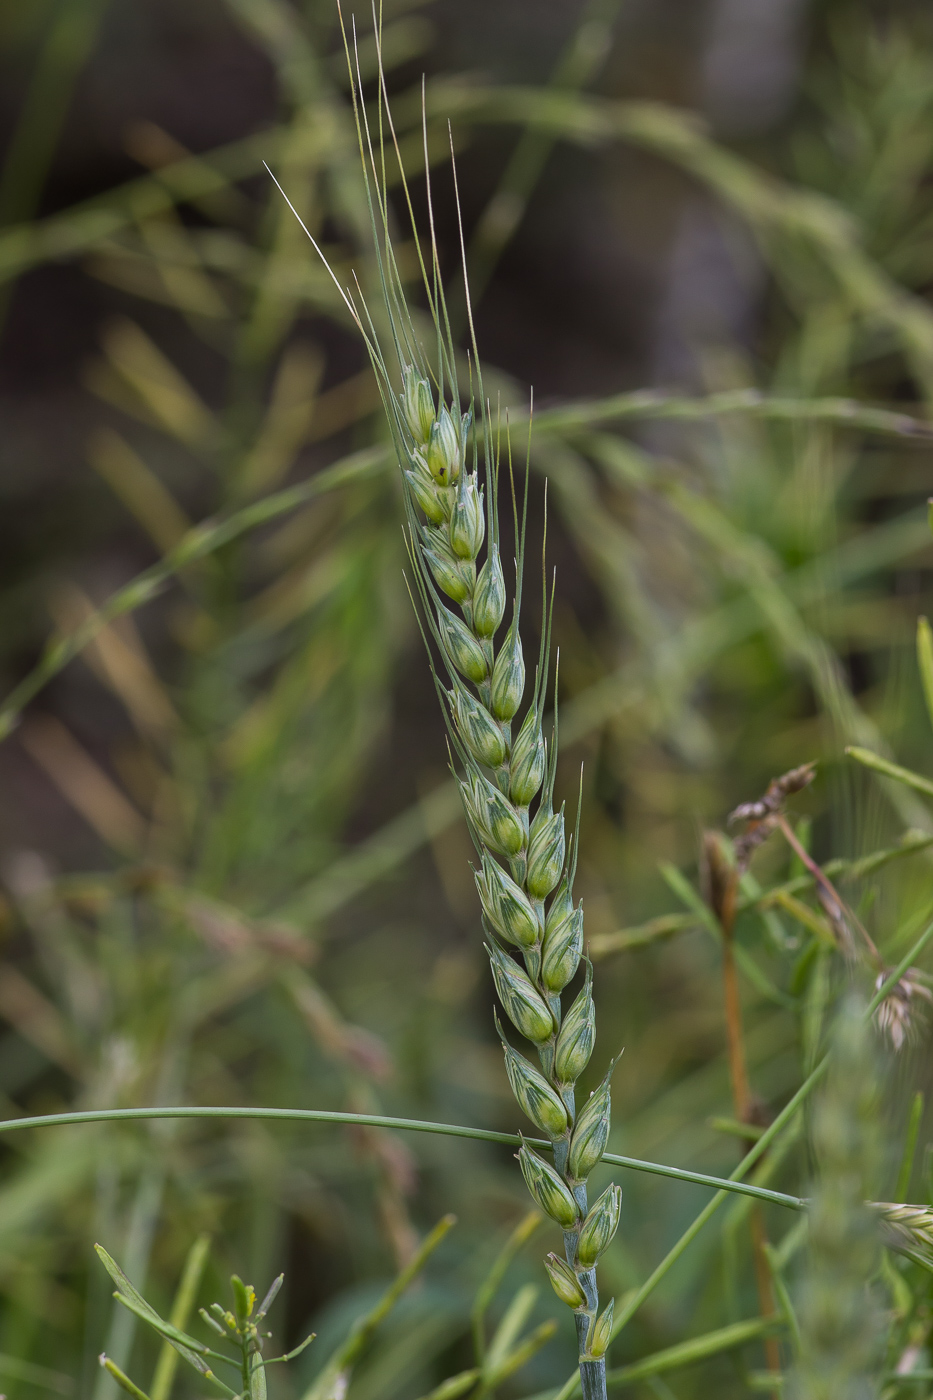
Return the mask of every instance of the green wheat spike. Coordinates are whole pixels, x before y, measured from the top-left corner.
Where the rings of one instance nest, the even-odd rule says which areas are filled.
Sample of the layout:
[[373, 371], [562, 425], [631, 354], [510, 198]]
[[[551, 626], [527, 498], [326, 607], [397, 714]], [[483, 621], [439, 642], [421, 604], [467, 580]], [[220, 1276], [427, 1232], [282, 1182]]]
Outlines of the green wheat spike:
[[[383, 83], [375, 118], [361, 101], [354, 28], [351, 44], [344, 33], [381, 296], [379, 312], [370, 309], [359, 287], [340, 291], [364, 339], [380, 391], [405, 489], [406, 539], [421, 622], [445, 718], [466, 820], [482, 866], [476, 876], [494, 981], [506, 1017], [537, 1049], [538, 1069], [502, 1037], [508, 1078], [522, 1109], [553, 1144], [554, 1167], [524, 1146], [519, 1155], [527, 1185], [538, 1204], [563, 1230], [566, 1267], [577, 1282], [574, 1289], [550, 1267], [555, 1290], [575, 1310], [584, 1400], [602, 1400], [606, 1393], [604, 1356], [611, 1333], [611, 1309], [600, 1318], [595, 1264], [618, 1228], [622, 1192], [613, 1185], [588, 1211], [586, 1179], [593, 1161], [594, 1125], [582, 1124], [587, 1145], [574, 1141], [575, 1085], [592, 1052], [596, 1034], [591, 971], [565, 1019], [561, 996], [577, 970], [582, 950], [582, 912], [572, 906], [573, 865], [565, 833], [564, 812], [553, 807], [557, 749], [556, 727], [549, 745], [541, 730], [542, 703], [549, 676], [551, 611], [545, 584], [543, 636], [530, 699], [520, 630], [528, 496], [528, 462], [523, 493], [517, 491], [507, 430], [508, 476], [517, 544], [510, 613], [499, 544], [500, 432], [492, 426], [466, 279], [464, 289], [471, 347], [469, 400], [463, 397], [437, 252], [427, 163], [430, 253], [425, 261], [412, 216], [425, 296], [434, 331], [431, 355], [419, 341], [393, 249], [386, 181], [386, 135], [399, 153]], [[604, 1147], [610, 1113], [608, 1082], [600, 1092], [596, 1136]], [[402, 187], [410, 215], [412, 206], [403, 170]]]

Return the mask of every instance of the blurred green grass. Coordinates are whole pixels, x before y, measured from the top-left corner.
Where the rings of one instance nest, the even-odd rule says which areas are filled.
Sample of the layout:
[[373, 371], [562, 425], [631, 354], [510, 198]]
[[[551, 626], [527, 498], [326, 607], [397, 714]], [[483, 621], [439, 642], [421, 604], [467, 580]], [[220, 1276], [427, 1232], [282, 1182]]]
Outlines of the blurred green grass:
[[[194, 154], [152, 121], [127, 135], [143, 173], [70, 206], [43, 211], [44, 180], [67, 128], [68, 100], [109, 21], [103, 5], [79, 0], [40, 10], [9, 45], [34, 45], [33, 68], [0, 180], [0, 266], [9, 329], [28, 277], [65, 268], [91, 290], [95, 349], [69, 383], [58, 460], [36, 465], [26, 437], [12, 438], [7, 492], [28, 544], [4, 582], [1, 671], [23, 717], [7, 742], [0, 1072], [4, 1116], [88, 1106], [243, 1102], [387, 1112], [515, 1130], [517, 1125], [491, 1031], [467, 841], [444, 769], [443, 738], [405, 595], [399, 501], [370, 383], [338, 296], [260, 168], [266, 158], [344, 276], [372, 284], [367, 222], [332, 6], [232, 0], [225, 15], [273, 76], [275, 123]], [[771, 141], [724, 144], [682, 108], [593, 85], [611, 40], [612, 6], [591, 6], [549, 84], [509, 86], [429, 68], [428, 145], [443, 190], [448, 116], [468, 176], [481, 322], [522, 216], [533, 221], [551, 150], [595, 155], [613, 192], [622, 153], [636, 151], [746, 229], [765, 268], [754, 342], [702, 347], [699, 385], [544, 406], [532, 436], [536, 523], [546, 474], [558, 581], [565, 792], [585, 760], [581, 877], [599, 974], [600, 1036], [592, 1080], [623, 1043], [612, 1150], [728, 1174], [739, 1147], [708, 1121], [731, 1114], [718, 946], [696, 921], [636, 939], [625, 931], [681, 908], [657, 871], [662, 861], [696, 874], [698, 834], [794, 764], [820, 759], [820, 780], [796, 806], [812, 823], [815, 854], [853, 859], [933, 826], [925, 802], [854, 767], [842, 750], [857, 743], [926, 772], [931, 734], [911, 649], [929, 581], [928, 483], [933, 320], [929, 304], [931, 35], [906, 4], [886, 26], [843, 4], [815, 12], [800, 103]], [[112, 1395], [95, 1366], [102, 1344], [123, 1364], [134, 1340], [91, 1263], [98, 1238], [165, 1312], [191, 1238], [211, 1233], [210, 1297], [232, 1269], [264, 1282], [283, 1267], [286, 1345], [313, 1325], [322, 1336], [278, 1392], [297, 1396], [343, 1330], [445, 1210], [460, 1217], [395, 1330], [378, 1334], [349, 1395], [411, 1399], [470, 1362], [470, 1294], [524, 1206], [508, 1151], [434, 1139], [243, 1123], [56, 1130], [6, 1140], [0, 1201], [0, 1356], [73, 1378], [74, 1394]], [[820, 1037], [823, 954], [785, 904], [737, 925], [751, 1082], [772, 1112], [794, 1091]], [[615, 1366], [757, 1314], [745, 1202], [734, 1201], [683, 1258], [616, 1347]], [[624, 1228], [605, 1263], [617, 1294], [639, 1285], [708, 1197], [704, 1190], [627, 1174]], [[929, 916], [928, 859], [920, 850], [842, 888], [891, 962]], [[430, 64], [430, 8], [390, 7], [384, 47], [406, 159], [420, 160], [420, 67]], [[763, 1354], [751, 1339], [740, 1352], [670, 1375], [675, 1394], [741, 1393]], [[572, 1341], [563, 1333], [500, 1390], [503, 1396], [540, 1392], [572, 1369]], [[930, 1077], [923, 1049], [903, 1052], [891, 1071], [890, 1136], [901, 1134], [911, 1092]], [[487, 378], [523, 426], [529, 387], [505, 356]], [[774, 1184], [803, 1189], [810, 1166], [799, 1143], [771, 1160]], [[921, 1326], [926, 1286], [914, 1274], [892, 1349]], [[754, 866], [763, 886], [801, 873], [772, 842]], [[509, 1289], [540, 1278], [536, 1252], [525, 1250], [508, 1275]], [[495, 138], [503, 172], [497, 185], [471, 154]], [[375, 51], [364, 43], [360, 61], [371, 84]], [[921, 1154], [913, 1194], [931, 1189]], [[767, 1211], [775, 1239], [794, 1225]]]

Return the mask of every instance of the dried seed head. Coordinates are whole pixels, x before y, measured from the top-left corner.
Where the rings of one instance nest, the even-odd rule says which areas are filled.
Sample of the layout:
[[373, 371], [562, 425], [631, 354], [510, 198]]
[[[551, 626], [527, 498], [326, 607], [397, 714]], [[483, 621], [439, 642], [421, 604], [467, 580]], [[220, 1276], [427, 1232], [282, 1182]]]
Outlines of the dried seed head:
[[463, 485], [455, 501], [450, 518], [450, 544], [455, 555], [466, 560], [475, 560], [482, 545], [485, 533], [485, 517], [483, 503], [483, 492], [478, 487], [475, 473]]
[[525, 831], [520, 819], [506, 797], [482, 774], [474, 773], [471, 778], [471, 788], [468, 809], [472, 813], [478, 833], [485, 843], [498, 853], [513, 859], [522, 851], [525, 843]]
[[565, 855], [565, 841], [563, 807], [559, 813], [549, 813], [542, 808], [536, 816], [529, 833], [528, 861], [525, 884], [528, 891], [534, 898], [545, 899], [558, 883], [563, 870]]
[[780, 812], [787, 797], [802, 790], [812, 782], [815, 775], [816, 765], [811, 762], [792, 770], [772, 780], [764, 795], [760, 800], [740, 805], [729, 816], [729, 823], [740, 820], [753, 821], [761, 821], [773, 814]]
[[[880, 1003], [875, 1013], [875, 1020], [882, 1033], [886, 1034], [895, 1051], [915, 1041], [925, 1017], [926, 1005], [933, 1003], [933, 992], [921, 981], [915, 969], [909, 968]], [[892, 973], [890, 968], [878, 974], [875, 985], [876, 992], [882, 987]]]
[[583, 945], [583, 916], [582, 905], [574, 909], [567, 878], [565, 879], [554, 898], [546, 917], [544, 934], [541, 979], [545, 987], [551, 992], [560, 993], [577, 971]]
[[462, 620], [441, 605], [437, 605], [438, 631], [446, 653], [452, 663], [464, 676], [478, 684], [485, 680], [488, 670], [486, 658], [480, 645]]
[[917, 1252], [933, 1263], [933, 1206], [882, 1202], [871, 1202], [872, 1207], [882, 1219], [882, 1237], [889, 1246], [895, 1249]]
[[532, 707], [526, 716], [512, 749], [510, 768], [510, 796], [518, 806], [528, 806], [542, 785], [546, 768], [546, 749], [542, 735], [540, 721], [536, 710]]
[[561, 1137], [566, 1131], [568, 1124], [567, 1110], [561, 1099], [540, 1073], [503, 1039], [506, 1071], [514, 1096], [527, 1116], [540, 1130], [553, 1139]]
[[407, 365], [403, 371], [403, 388], [401, 398], [401, 403], [405, 420], [416, 444], [422, 445], [428, 442], [435, 416], [433, 396], [428, 380], [419, 374], [415, 368]]
[[704, 898], [720, 925], [730, 930], [735, 914], [735, 899], [737, 891], [738, 871], [728, 859], [723, 848], [721, 833], [708, 830], [703, 832], [701, 871]]
[[423, 530], [422, 552], [430, 568], [435, 581], [445, 594], [460, 604], [471, 598], [475, 584], [475, 565], [454, 555], [442, 530], [428, 527]]
[[745, 832], [735, 839], [733, 846], [737, 870], [740, 874], [746, 871], [755, 852], [778, 826], [780, 817], [776, 814], [772, 814], [759, 821], [751, 822]]
[[588, 1340], [587, 1353], [591, 1356], [598, 1359], [604, 1356], [612, 1337], [612, 1329], [614, 1300], [610, 1300], [605, 1310], [593, 1326], [591, 1334]]
[[506, 597], [504, 577], [497, 543], [492, 542], [485, 562], [479, 573], [473, 599], [473, 627], [480, 637], [492, 637], [500, 626], [505, 609]]
[[482, 868], [475, 877], [485, 916], [492, 928], [507, 941], [521, 948], [531, 948], [538, 941], [540, 930], [534, 908], [521, 888], [501, 866], [484, 851]]
[[557, 1171], [547, 1162], [523, 1143], [517, 1158], [530, 1193], [541, 1209], [565, 1229], [570, 1229], [577, 1223], [579, 1213], [576, 1202]]
[[578, 1114], [572, 1135], [568, 1158], [568, 1171], [573, 1180], [584, 1181], [603, 1155], [609, 1137], [611, 1104], [610, 1081], [613, 1065], [597, 1090], [591, 1095]]
[[485, 945], [499, 999], [509, 1018], [522, 1035], [537, 1045], [543, 1044], [550, 1040], [555, 1028], [552, 1013], [525, 972], [495, 943]]
[[574, 1084], [589, 1062], [594, 1047], [596, 1035], [595, 1014], [592, 995], [592, 970], [588, 963], [586, 982], [570, 1008], [560, 1027], [555, 1049], [554, 1072], [557, 1081], [562, 1084]]
[[546, 1269], [555, 1292], [559, 1299], [568, 1306], [574, 1309], [584, 1308], [586, 1301], [586, 1297], [574, 1271], [565, 1261], [553, 1253], [549, 1253], [544, 1261]]
[[754, 852], [767, 838], [776, 827], [787, 797], [807, 787], [815, 775], [815, 763], [808, 763], [773, 779], [763, 797], [757, 801], [740, 805], [729, 815], [728, 822], [745, 821], [749, 823], [748, 829], [733, 843], [737, 870], [740, 874], [746, 870]]
[[461, 688], [447, 692], [458, 731], [463, 742], [475, 759], [491, 768], [496, 768], [505, 761], [507, 754], [506, 740], [501, 728], [485, 708], [466, 690]]
[[588, 1214], [581, 1229], [578, 1246], [578, 1260], [583, 1266], [591, 1267], [608, 1246], [615, 1234], [619, 1223], [622, 1199], [622, 1192], [619, 1186], [612, 1184], [604, 1191]]
[[441, 486], [448, 486], [454, 484], [459, 476], [461, 462], [461, 436], [447, 407], [442, 405], [436, 420], [432, 424], [425, 454], [429, 470], [436, 483]]
[[438, 491], [423, 459], [419, 454], [415, 454], [413, 469], [405, 471], [405, 477], [414, 498], [430, 521], [436, 525], [440, 525], [448, 518], [450, 511], [449, 493]]
[[509, 720], [515, 715], [521, 702], [525, 681], [525, 668], [520, 637], [513, 622], [494, 664], [491, 685], [491, 708], [496, 717], [502, 720]]

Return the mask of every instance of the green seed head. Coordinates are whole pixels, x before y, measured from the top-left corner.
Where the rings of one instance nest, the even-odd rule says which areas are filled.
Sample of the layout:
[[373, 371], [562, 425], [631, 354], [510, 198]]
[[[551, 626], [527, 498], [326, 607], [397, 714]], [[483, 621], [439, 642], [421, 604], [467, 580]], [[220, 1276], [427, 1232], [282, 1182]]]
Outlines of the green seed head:
[[507, 941], [521, 948], [533, 947], [539, 938], [540, 930], [533, 906], [516, 882], [484, 851], [482, 868], [475, 876], [485, 916], [491, 927]]
[[583, 1308], [586, 1302], [585, 1295], [575, 1273], [565, 1261], [553, 1253], [549, 1253], [544, 1261], [551, 1283], [558, 1298], [568, 1306], [574, 1309]]
[[472, 776], [471, 791], [471, 809], [475, 817], [478, 831], [485, 843], [498, 853], [509, 858], [515, 858], [522, 850], [525, 843], [525, 831], [518, 816], [506, 797], [482, 774], [477, 773]]
[[486, 678], [488, 668], [486, 658], [479, 644], [464, 622], [440, 604], [437, 608], [437, 621], [440, 637], [450, 661], [466, 677], [478, 684]]
[[464, 744], [476, 760], [491, 768], [496, 768], [504, 762], [507, 755], [506, 740], [501, 728], [485, 708], [465, 689], [447, 692], [458, 731]]
[[515, 961], [496, 944], [486, 946], [499, 999], [513, 1024], [527, 1039], [538, 1045], [548, 1042], [554, 1030], [553, 1016], [526, 973], [517, 965]]
[[478, 576], [473, 605], [473, 626], [478, 635], [492, 638], [501, 623], [505, 608], [506, 598], [504, 578], [500, 560], [498, 543], [493, 542], [490, 546], [488, 556]]
[[533, 706], [527, 714], [513, 746], [510, 769], [510, 796], [518, 806], [527, 806], [538, 792], [544, 777], [546, 765], [546, 750], [537, 713]]
[[416, 453], [413, 469], [405, 471], [405, 478], [416, 501], [430, 521], [436, 525], [443, 523], [449, 515], [449, 503], [443, 499], [448, 493], [441, 493], [435, 487], [433, 480], [422, 458]]
[[583, 907], [574, 908], [568, 882], [565, 878], [554, 898], [547, 915], [545, 925], [541, 979], [549, 992], [560, 993], [576, 973], [583, 947]]
[[495, 661], [491, 685], [491, 708], [496, 717], [503, 720], [511, 719], [517, 711], [521, 702], [525, 681], [525, 667], [520, 638], [513, 623]]
[[619, 1222], [622, 1198], [621, 1188], [614, 1184], [609, 1186], [599, 1198], [587, 1216], [581, 1229], [578, 1246], [578, 1260], [581, 1265], [591, 1267], [608, 1246], [616, 1232]]
[[456, 602], [462, 603], [471, 598], [475, 584], [475, 565], [456, 557], [451, 550], [444, 531], [435, 528], [424, 527], [422, 551], [438, 587]]
[[543, 807], [538, 813], [530, 828], [528, 862], [525, 884], [529, 892], [534, 898], [545, 899], [558, 883], [563, 870], [565, 855], [565, 841], [563, 807], [559, 813], [548, 813]]
[[506, 1070], [513, 1093], [521, 1108], [536, 1127], [553, 1139], [559, 1138], [567, 1130], [568, 1120], [566, 1108], [554, 1090], [536, 1069], [503, 1040]]
[[529, 1191], [540, 1208], [565, 1229], [571, 1229], [577, 1222], [579, 1214], [576, 1202], [557, 1171], [536, 1153], [523, 1144], [517, 1156]]
[[614, 1300], [610, 1300], [605, 1310], [593, 1326], [588, 1342], [587, 1353], [596, 1359], [603, 1357], [611, 1340], [613, 1316]]
[[474, 561], [482, 545], [485, 533], [485, 518], [483, 502], [483, 492], [479, 489], [475, 473], [462, 486], [458, 494], [451, 513], [449, 530], [452, 549], [457, 556], [466, 560]]
[[610, 1130], [611, 1097], [609, 1083], [611, 1069], [603, 1082], [582, 1107], [577, 1116], [570, 1145], [567, 1167], [568, 1173], [575, 1181], [584, 1181], [601, 1158], [607, 1144]]
[[427, 463], [432, 477], [439, 486], [448, 486], [456, 482], [459, 476], [461, 456], [461, 437], [446, 406], [442, 406], [437, 418], [431, 426], [426, 452]]
[[401, 403], [405, 420], [416, 444], [422, 445], [428, 442], [434, 420], [434, 401], [428, 380], [421, 376], [413, 366], [405, 366], [403, 373], [403, 389], [401, 397]]
[[574, 1084], [589, 1062], [594, 1047], [596, 1034], [595, 1013], [592, 996], [592, 974], [588, 972], [585, 985], [576, 998], [561, 1025], [555, 1049], [554, 1072], [556, 1079], [563, 1084]]

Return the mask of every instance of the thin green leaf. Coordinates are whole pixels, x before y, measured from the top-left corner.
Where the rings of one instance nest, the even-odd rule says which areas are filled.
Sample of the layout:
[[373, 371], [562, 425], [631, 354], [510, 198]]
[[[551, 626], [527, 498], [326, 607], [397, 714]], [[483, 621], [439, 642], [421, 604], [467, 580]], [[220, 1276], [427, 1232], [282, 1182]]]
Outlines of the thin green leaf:
[[[193, 1243], [186, 1259], [178, 1289], [171, 1309], [169, 1321], [171, 1326], [183, 1330], [190, 1315], [210, 1250], [210, 1237], [203, 1233]], [[150, 1400], [169, 1400], [176, 1370], [179, 1352], [167, 1339], [161, 1348], [150, 1388]]]
[[464, 1395], [474, 1387], [480, 1379], [482, 1373], [476, 1368], [472, 1368], [447, 1379], [429, 1393], [421, 1397], [420, 1400], [455, 1400]]
[[535, 1304], [539, 1290], [534, 1284], [527, 1284], [517, 1291], [502, 1318], [489, 1346], [483, 1369], [487, 1384], [494, 1384], [505, 1358], [513, 1347]]
[[149, 1396], [126, 1375], [114, 1362], [102, 1353], [99, 1359], [100, 1366], [109, 1373], [121, 1389], [132, 1396], [137, 1400], [150, 1400]]
[[868, 750], [858, 746], [847, 746], [845, 752], [859, 763], [892, 779], [928, 796], [933, 796], [933, 782], [919, 774], [904, 768]]
[[410, 1262], [400, 1273], [370, 1312], [357, 1319], [344, 1342], [334, 1351], [318, 1377], [304, 1394], [301, 1400], [334, 1400], [335, 1394], [343, 1394], [353, 1368], [375, 1330], [391, 1311], [404, 1291], [425, 1266], [429, 1258], [455, 1223], [455, 1216], [447, 1215], [441, 1219], [422, 1243]]
[[532, 1210], [514, 1228], [493, 1263], [488, 1273], [477, 1289], [471, 1309], [471, 1318], [475, 1353], [478, 1361], [482, 1361], [486, 1352], [484, 1325], [485, 1313], [497, 1291], [511, 1262], [543, 1222], [544, 1217], [538, 1211]]
[[918, 665], [927, 712], [932, 727], [933, 725], [933, 632], [926, 617], [922, 616], [918, 618], [916, 642]]
[[906, 1200], [913, 1170], [924, 1109], [924, 1094], [918, 1090], [913, 1099], [905, 1139], [904, 1149], [895, 1189], [895, 1202], [902, 1202]]

